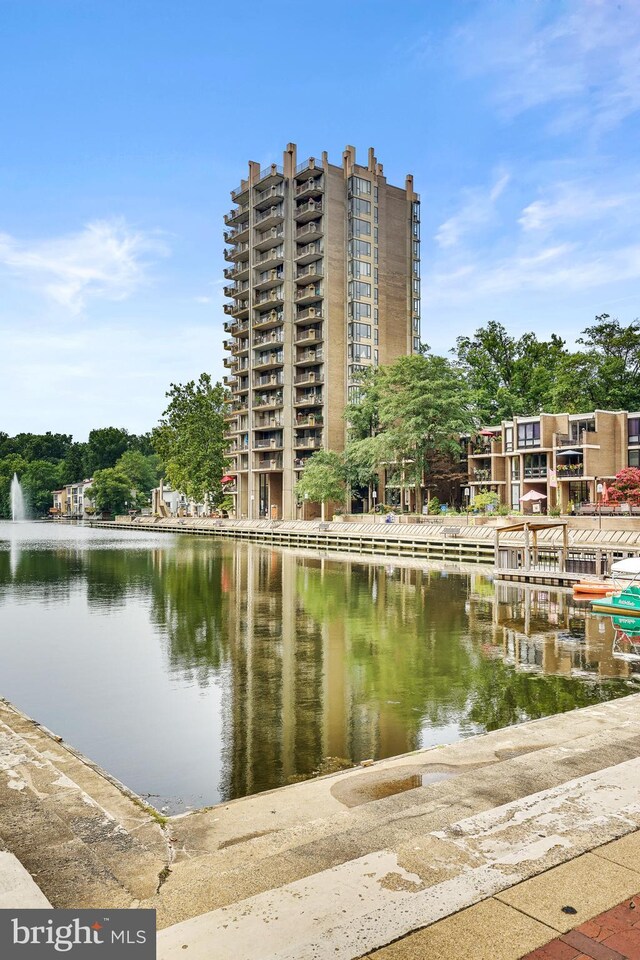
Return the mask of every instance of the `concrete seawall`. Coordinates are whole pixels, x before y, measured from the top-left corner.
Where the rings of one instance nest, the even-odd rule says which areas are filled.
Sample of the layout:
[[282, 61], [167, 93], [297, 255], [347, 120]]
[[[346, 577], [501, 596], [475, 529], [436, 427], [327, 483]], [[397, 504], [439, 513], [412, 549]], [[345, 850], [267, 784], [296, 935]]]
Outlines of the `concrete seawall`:
[[[572, 903], [580, 922], [640, 890], [638, 831], [640, 824], [640, 694], [482, 735], [442, 747], [420, 751], [165, 820], [85, 759], [6, 702], [0, 702], [0, 844], [21, 861], [53, 907], [144, 906], [158, 910], [160, 960], [188, 956], [199, 958], [354, 958], [423, 936], [451, 915], [482, 907], [506, 917], [516, 943], [527, 914], [530, 948], [553, 938], [566, 920], [561, 906]], [[537, 899], [526, 896], [527, 884], [542, 882], [543, 875], [558, 888], [543, 920], [533, 920]], [[562, 878], [574, 861], [580, 877], [562, 886]]]

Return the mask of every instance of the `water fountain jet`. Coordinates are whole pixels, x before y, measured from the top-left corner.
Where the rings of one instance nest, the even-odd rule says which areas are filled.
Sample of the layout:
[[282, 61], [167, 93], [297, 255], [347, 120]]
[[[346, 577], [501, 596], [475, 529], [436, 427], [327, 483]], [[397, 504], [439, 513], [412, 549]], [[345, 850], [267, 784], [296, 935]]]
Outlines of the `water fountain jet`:
[[15, 472], [11, 482], [10, 492], [10, 496], [12, 520], [15, 522], [25, 521], [26, 517], [25, 503], [24, 496], [17, 474]]

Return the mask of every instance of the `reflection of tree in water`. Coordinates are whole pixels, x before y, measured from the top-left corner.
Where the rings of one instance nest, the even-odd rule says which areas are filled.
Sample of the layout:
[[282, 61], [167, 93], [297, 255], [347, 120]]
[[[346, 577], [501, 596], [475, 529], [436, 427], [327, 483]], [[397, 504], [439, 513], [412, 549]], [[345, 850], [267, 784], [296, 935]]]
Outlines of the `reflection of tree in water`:
[[[0, 549], [0, 587], [11, 587], [11, 594], [21, 600], [36, 598], [40, 601], [63, 600], [68, 596], [73, 586], [81, 582], [83, 575], [83, 556], [80, 551], [69, 547], [60, 547], [54, 550], [30, 549], [28, 544], [18, 542], [13, 548], [8, 542], [5, 549]], [[0, 603], [9, 597], [9, 590], [0, 592]]]
[[188, 545], [181, 543], [180, 549], [169, 552], [150, 551], [151, 575], [152, 617], [154, 623], [161, 628], [167, 639], [170, 667], [190, 674], [203, 686], [207, 685], [212, 674], [217, 674], [229, 655], [228, 639], [224, 624], [228, 593], [223, 587], [230, 574], [225, 569], [225, 561], [216, 545], [195, 543]]
[[468, 720], [488, 730], [498, 729], [509, 725], [611, 700], [632, 692], [627, 683], [622, 680], [586, 681], [580, 678], [536, 673], [520, 672], [500, 659], [480, 659], [477, 674], [477, 680], [473, 693], [473, 699], [467, 714]]
[[339, 564], [325, 563], [323, 570], [311, 570], [307, 564], [298, 573], [298, 591], [305, 609], [317, 622], [341, 626], [344, 631], [344, 668], [350, 675], [355, 709], [365, 705], [378, 712], [378, 723], [401, 727], [405, 734], [402, 749], [409, 750], [417, 746], [419, 733], [425, 719], [435, 726], [441, 726], [459, 717], [473, 685], [479, 657], [472, 644], [463, 641], [467, 623], [464, 606], [467, 586], [466, 578], [457, 576], [445, 577], [431, 571], [405, 569], [389, 574], [385, 569], [353, 563]]

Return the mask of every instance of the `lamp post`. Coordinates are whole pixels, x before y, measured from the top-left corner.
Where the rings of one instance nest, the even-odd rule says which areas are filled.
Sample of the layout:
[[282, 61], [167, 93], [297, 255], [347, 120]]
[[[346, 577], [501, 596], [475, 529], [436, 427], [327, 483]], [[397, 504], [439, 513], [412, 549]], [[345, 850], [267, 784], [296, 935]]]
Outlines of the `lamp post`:
[[601, 512], [602, 500], [603, 486], [602, 482], [596, 482], [596, 490], [598, 502], [599, 530], [603, 529], [602, 528], [602, 516]]
[[465, 486], [464, 493], [465, 497], [466, 517], [466, 524], [469, 525], [469, 508], [470, 488]]
[[373, 505], [374, 519], [375, 517], [376, 512], [377, 490], [373, 489], [372, 493]]
[[309, 498], [309, 493], [305, 492], [304, 496], [303, 511], [303, 520], [307, 520], [307, 505]]

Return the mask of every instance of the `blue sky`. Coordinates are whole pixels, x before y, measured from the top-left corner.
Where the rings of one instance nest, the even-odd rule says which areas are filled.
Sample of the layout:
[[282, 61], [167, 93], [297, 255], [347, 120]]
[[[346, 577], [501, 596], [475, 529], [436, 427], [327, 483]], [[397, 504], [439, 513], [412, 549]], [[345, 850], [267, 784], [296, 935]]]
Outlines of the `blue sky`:
[[152, 427], [162, 413], [168, 383], [190, 380], [204, 370], [222, 376], [222, 216], [250, 158], [264, 164], [280, 159], [287, 141], [298, 143], [299, 158], [327, 151], [338, 164], [345, 144], [355, 144], [362, 159], [373, 145], [390, 181], [398, 184], [411, 171], [422, 199], [423, 338], [439, 353], [493, 318], [517, 334], [533, 328], [541, 337], [557, 331], [571, 343], [598, 313], [607, 312], [627, 323], [640, 316], [640, 23], [637, 0], [456, 0], [400, 0], [328, 0], [311, 6], [282, 0], [274, 6], [253, 0], [223, 5], [203, 0], [0, 0], [0, 431], [61, 430], [83, 440], [92, 426], [122, 425], [138, 433]]

